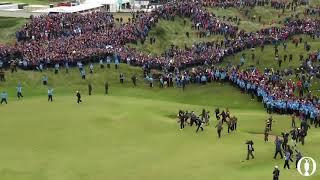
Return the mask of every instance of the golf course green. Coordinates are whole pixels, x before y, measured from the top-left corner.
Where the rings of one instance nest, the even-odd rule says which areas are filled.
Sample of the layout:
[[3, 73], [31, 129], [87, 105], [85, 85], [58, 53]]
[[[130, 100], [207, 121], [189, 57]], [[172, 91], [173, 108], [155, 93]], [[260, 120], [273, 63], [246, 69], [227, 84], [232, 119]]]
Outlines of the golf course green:
[[[265, 111], [262, 104], [252, 101], [248, 94], [242, 94], [237, 88], [227, 84], [212, 83], [205, 86], [195, 85], [188, 86], [185, 92], [178, 88], [171, 88], [161, 89], [157, 86], [150, 88], [139, 76], [138, 87], [133, 87], [130, 78], [132, 74], [142, 75], [141, 69], [121, 64], [120, 69], [96, 69], [94, 75], [88, 75], [87, 80], [81, 80], [77, 69], [72, 69], [68, 75], [62, 70], [57, 76], [50, 70], [44, 73], [36, 72], [20, 71], [7, 75], [7, 82], [0, 84], [0, 90], [9, 90], [9, 102], [0, 106], [0, 139], [1, 143], [0, 154], [0, 179], [7, 180], [41, 180], [45, 179], [74, 180], [130, 179], [134, 180], [145, 179], [151, 179], [160, 180], [165, 179], [186, 180], [199, 179], [203, 180], [212, 179], [232, 180], [238, 178], [253, 180], [259, 179], [267, 180], [272, 178], [272, 171], [275, 164], [282, 168], [284, 160], [273, 160], [274, 149], [273, 135], [267, 144], [263, 142], [263, 132], [265, 121], [269, 116]], [[212, 116], [210, 125], [205, 127], [203, 132], [196, 133], [194, 125], [180, 132], [177, 121], [177, 113], [179, 109], [194, 111], [199, 115], [203, 108], [210, 110]], [[218, 139], [215, 126], [217, 122], [214, 117], [213, 112], [216, 107], [223, 109], [228, 107], [232, 115], [238, 116], [238, 131], [228, 134], [225, 127], [222, 138]], [[320, 130], [312, 128], [304, 146], [298, 145], [304, 156], [309, 156], [319, 161]], [[273, 130], [270, 134], [280, 135], [281, 131], [290, 129], [290, 116], [273, 115], [275, 121]], [[47, 74], [49, 78], [49, 86], [54, 89], [54, 102], [47, 102], [47, 88], [41, 84], [42, 74]], [[286, 171], [281, 169], [281, 179], [288, 179], [301, 180], [306, 179], [297, 172], [295, 168]], [[246, 140], [254, 140], [255, 152], [255, 159], [246, 161]], [[15, 88], [18, 81], [22, 82], [24, 98], [20, 100], [15, 100]], [[75, 90], [80, 90], [83, 100], [83, 104], [76, 104]], [[122, 86], [118, 81], [118, 72], [125, 72], [126, 81]], [[93, 95], [88, 97], [87, 86], [90, 81], [93, 86]], [[104, 83], [107, 79], [109, 83], [109, 95], [104, 95]], [[320, 174], [317, 174], [307, 179], [318, 180]]]
[[[320, 128], [311, 127], [305, 140], [305, 145], [297, 144], [296, 148], [306, 157], [312, 157], [317, 163], [318, 169], [312, 177], [301, 176], [295, 167], [295, 155], [289, 169], [283, 169], [284, 159], [273, 159], [275, 151], [274, 137], [291, 130], [291, 116], [285, 115], [271, 114], [274, 120], [268, 142], [264, 142], [264, 132], [266, 121], [270, 116], [261, 103], [228, 82], [213, 82], [206, 85], [188, 84], [185, 90], [176, 87], [160, 88], [157, 79], [151, 89], [144, 79], [142, 68], [121, 64], [118, 70], [112, 64], [110, 69], [100, 69], [99, 64], [94, 64], [94, 74], [87, 73], [86, 80], [81, 79], [79, 69], [72, 67], [67, 74], [63, 66], [57, 75], [53, 69], [46, 69], [42, 72], [30, 70], [11, 73], [9, 67], [5, 72], [6, 82], [0, 82], [0, 93], [4, 91], [8, 93], [8, 104], [0, 104], [0, 180], [272, 180], [274, 166], [279, 166], [281, 180], [320, 180]], [[310, 54], [320, 52], [320, 39], [304, 35], [295, 35], [286, 42], [286, 50], [282, 41], [279, 45], [279, 59], [292, 55], [292, 61], [283, 61], [281, 66], [275, 59], [275, 45], [266, 45], [263, 51], [258, 47], [244, 50], [224, 58], [216, 67], [236, 66], [240, 64], [240, 58], [244, 57], [245, 61], [241, 70], [255, 66], [261, 73], [266, 67], [276, 71], [289, 70], [294, 71], [304, 63], [299, 57], [308, 58]], [[217, 44], [225, 39], [221, 34], [208, 34], [204, 37], [199, 37], [199, 31], [192, 27], [194, 23], [191, 18], [177, 16], [173, 22], [160, 18], [157, 24], [152, 27], [145, 42], [130, 43], [125, 45], [147, 55], [163, 56], [168, 49], [175, 46], [181, 49], [194, 47], [198, 43], [212, 42]], [[275, 9], [268, 6], [224, 8], [204, 7], [207, 11], [214, 14], [224, 23], [239, 27], [239, 31], [253, 32], [272, 26], [282, 27], [287, 18], [320, 18], [316, 16], [304, 15], [306, 8], [320, 6], [320, 0], [310, 0], [310, 6], [299, 6], [296, 11]], [[187, 125], [185, 129], [180, 130], [177, 114], [181, 110], [194, 111], [196, 115], [200, 115], [203, 109], [210, 111], [210, 124], [204, 127], [204, 131], [196, 132], [196, 127]], [[28, 21], [27, 19], [0, 17], [0, 46], [16, 44], [15, 33]], [[221, 110], [229, 109], [231, 116], [238, 117], [238, 129], [228, 134], [226, 124], [222, 132], [222, 137], [218, 138], [214, 111], [217, 107]], [[310, 91], [315, 95], [320, 96], [320, 78], [310, 78]], [[254, 142], [254, 159], [246, 160], [248, 139]], [[60, 0], [45, 1], [41, 0], [28, 0], [24, 3], [37, 4], [44, 4], [60, 2]], [[126, 23], [133, 16], [129, 13], [114, 13], [115, 18], [122, 17]], [[298, 81], [298, 76], [294, 73], [284, 76], [284, 80]], [[21, 83], [23, 98], [17, 99], [16, 95], [18, 83]], [[48, 102], [47, 95], [48, 88], [53, 88], [53, 102]], [[81, 93], [83, 103], [77, 104], [76, 91]], [[48, 76], [48, 85], [44, 86], [41, 79], [44, 75]], [[134, 74], [138, 77], [137, 86], [133, 85], [131, 78]], [[119, 82], [120, 72], [125, 76], [124, 85]], [[298, 47], [292, 41], [301, 37], [302, 40]], [[88, 84], [93, 86], [92, 96], [88, 95]], [[109, 83], [109, 93], [105, 94], [105, 82]], [[238, 24], [229, 20], [235, 17], [241, 19]], [[310, 44], [310, 50], [306, 51], [303, 43]], [[154, 43], [149, 42], [149, 37], [156, 38]], [[314, 67], [320, 66], [320, 62], [314, 62]], [[261, 16], [261, 21], [251, 19]], [[86, 63], [85, 70], [89, 72], [89, 67]], [[300, 121], [297, 117], [297, 125], [300, 126]], [[116, 22], [115, 26], [120, 26], [120, 22]], [[22, 0], [11, 0], [16, 3]], [[293, 145], [290, 138], [289, 145]]]

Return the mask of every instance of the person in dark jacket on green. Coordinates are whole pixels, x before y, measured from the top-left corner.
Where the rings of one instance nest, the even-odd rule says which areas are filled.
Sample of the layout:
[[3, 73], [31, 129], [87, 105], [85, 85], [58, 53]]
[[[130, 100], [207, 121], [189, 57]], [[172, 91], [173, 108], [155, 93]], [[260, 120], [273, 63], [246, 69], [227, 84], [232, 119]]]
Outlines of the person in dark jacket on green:
[[107, 80], [105, 83], [105, 94], [107, 95], [108, 94], [109, 86]]
[[92, 88], [93, 90], [91, 83], [89, 83], [88, 86], [88, 91], [90, 97], [92, 94]]
[[278, 166], [275, 166], [273, 173], [273, 180], [279, 180], [280, 173], [280, 169], [279, 171]]

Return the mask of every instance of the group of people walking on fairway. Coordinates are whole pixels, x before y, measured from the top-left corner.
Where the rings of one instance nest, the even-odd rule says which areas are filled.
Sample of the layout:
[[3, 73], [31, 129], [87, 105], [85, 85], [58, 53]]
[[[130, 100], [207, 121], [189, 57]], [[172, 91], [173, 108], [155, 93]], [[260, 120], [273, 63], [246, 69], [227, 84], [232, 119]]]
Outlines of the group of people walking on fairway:
[[[297, 143], [301, 142], [301, 145], [304, 145], [305, 141], [308, 131], [311, 127], [306, 117], [302, 113], [299, 117], [294, 114], [291, 118], [291, 126], [292, 130], [288, 132], [282, 132], [281, 136], [275, 136], [274, 143], [275, 149], [273, 158], [275, 159], [279, 156], [284, 160], [283, 169], [290, 169], [290, 162], [294, 162], [296, 169], [298, 164], [298, 163], [303, 157], [301, 152], [298, 148]], [[210, 121], [210, 112], [204, 109], [203, 109], [201, 114], [198, 117], [193, 110], [191, 112], [179, 110], [178, 115], [178, 122], [180, 125], [180, 130], [182, 130], [188, 125], [192, 127], [194, 123], [197, 126], [196, 131], [197, 133], [199, 130], [203, 131], [205, 127], [215, 123]], [[228, 134], [230, 129], [232, 131], [237, 129], [237, 116], [232, 116], [231, 118], [228, 108], [220, 112], [219, 107], [214, 110], [216, 117], [217, 121], [216, 125], [218, 136], [220, 139], [224, 121], [228, 125]], [[273, 123], [274, 122], [273, 116], [270, 115], [265, 123], [265, 142], [269, 141], [269, 135], [272, 131]], [[255, 158], [254, 153], [255, 149], [254, 146], [254, 142], [251, 140], [247, 140], [245, 144], [247, 145], [247, 153], [246, 160], [253, 159]], [[280, 171], [278, 166], [275, 166], [273, 173], [273, 180], [278, 180], [280, 176]], [[300, 123], [299, 127], [297, 126], [296, 119], [299, 119]]]
[[[47, 88], [47, 92], [48, 102], [53, 102], [54, 96], [54, 90], [52, 87], [48, 86]], [[24, 97], [22, 93], [22, 84], [19, 82], [16, 88], [16, 95], [18, 100], [19, 100]], [[0, 102], [2, 105], [3, 103], [8, 104], [8, 95], [7, 91], [2, 91], [0, 94], [1, 101]], [[76, 100], [77, 104], [81, 103], [82, 102], [80, 90], [77, 90], [76, 93]], [[107, 80], [104, 85], [105, 94], [108, 94], [109, 90], [109, 85]], [[88, 93], [91, 97], [93, 88], [90, 82], [88, 85]], [[43, 85], [47, 86], [48, 79], [46, 77], [44, 81], [43, 79]]]
[[[210, 124], [210, 111], [203, 109], [201, 114], [198, 117], [193, 110], [191, 112], [179, 110], [178, 115], [178, 122], [180, 125], [180, 130], [183, 130], [186, 126], [187, 125], [193, 126], [194, 123], [197, 127], [196, 132], [200, 131], [199, 130], [203, 131], [205, 126], [209, 126]], [[230, 113], [228, 109], [224, 110], [220, 113], [220, 112], [219, 108], [216, 108], [215, 111], [216, 115], [216, 119], [219, 123], [214, 127], [217, 128], [217, 131], [218, 136], [220, 139], [223, 128], [224, 123], [227, 124], [228, 132], [229, 133], [233, 131], [237, 130], [237, 124], [238, 120], [236, 116], [230, 116]]]
[[183, 130], [186, 126], [187, 124], [191, 126], [193, 126], [193, 124], [195, 124], [197, 128], [196, 131], [197, 132], [201, 129], [202, 132], [204, 130], [204, 126], [208, 126], [209, 125], [210, 117], [209, 111], [207, 111], [204, 109], [203, 109], [201, 114], [198, 117], [193, 110], [191, 112], [179, 110], [178, 115], [178, 121], [180, 124], [180, 130]]

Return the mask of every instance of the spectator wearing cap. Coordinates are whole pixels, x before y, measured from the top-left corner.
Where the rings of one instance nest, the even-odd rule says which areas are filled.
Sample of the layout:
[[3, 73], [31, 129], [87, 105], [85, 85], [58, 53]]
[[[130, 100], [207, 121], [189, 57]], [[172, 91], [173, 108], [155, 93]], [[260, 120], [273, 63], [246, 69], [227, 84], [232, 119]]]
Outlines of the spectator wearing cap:
[[275, 166], [273, 172], [273, 180], [279, 180], [280, 173], [280, 169], [279, 171], [278, 166]]

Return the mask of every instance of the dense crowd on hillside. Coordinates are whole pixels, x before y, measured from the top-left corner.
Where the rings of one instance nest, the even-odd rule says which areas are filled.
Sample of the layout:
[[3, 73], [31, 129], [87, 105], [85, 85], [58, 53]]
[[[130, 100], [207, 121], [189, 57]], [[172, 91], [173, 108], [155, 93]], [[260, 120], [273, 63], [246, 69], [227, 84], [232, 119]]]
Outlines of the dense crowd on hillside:
[[26, 26], [21, 30], [16, 33], [16, 37], [18, 41], [39, 40], [48, 40], [58, 38], [63, 36], [65, 37], [74, 36], [88, 32], [96, 32], [102, 29], [110, 27], [114, 24], [112, 15], [108, 13], [98, 12], [93, 12], [88, 14], [52, 14], [48, 16], [31, 17], [30, 22], [25, 25]]
[[[211, 65], [221, 61], [226, 56], [232, 55], [245, 49], [272, 44], [277, 44], [282, 41], [288, 40], [290, 36], [298, 34], [307, 34], [314, 38], [320, 37], [320, 24], [319, 20], [308, 19], [288, 21], [283, 27], [273, 27], [262, 29], [256, 32], [247, 32], [241, 31], [235, 26], [228, 25], [214, 15], [204, 10], [201, 3], [187, 2], [180, 2], [173, 4], [167, 4], [149, 13], [139, 12], [134, 14], [130, 22], [117, 24], [111, 14], [102, 12], [97, 12], [86, 14], [62, 14], [37, 17], [32, 17], [28, 24], [16, 33], [18, 43], [12, 47], [4, 46], [0, 48], [0, 57], [2, 62], [7, 63], [11, 60], [17, 58], [22, 60], [24, 66], [34, 68], [45, 65], [65, 64], [67, 61], [70, 66], [80, 62], [103, 61], [115, 57], [119, 60], [134, 65], [160, 69], [181, 69], [198, 65]], [[262, 97], [267, 107], [271, 106], [280, 109], [285, 105], [298, 103], [300, 108], [306, 106], [303, 111], [310, 116], [310, 112], [314, 112], [319, 106], [318, 100], [313, 97], [303, 98], [296, 98], [293, 94], [298, 85], [292, 86], [293, 82], [283, 82], [279, 74], [269, 71], [265, 73], [242, 71], [235, 67], [223, 70], [215, 70], [198, 73], [193, 78], [195, 82], [211, 79], [229, 79], [238, 86], [247, 90], [253, 88], [256, 94]], [[127, 43], [143, 42], [147, 40], [148, 33], [160, 18], [173, 21], [176, 15], [191, 18], [194, 29], [210, 34], [220, 34], [224, 36], [224, 40], [220, 42], [212, 42], [195, 44], [190, 48], [180, 49], [172, 47], [164, 56], [153, 56], [144, 54], [126, 46]], [[262, 5], [268, 1], [249, 1], [242, 1], [247, 5]], [[236, 5], [241, 1], [223, 1], [226, 4]], [[270, 1], [273, 5], [284, 1]], [[173, 78], [167, 75], [162, 77], [162, 81], [167, 78]], [[294, 105], [289, 110], [297, 110]], [[304, 80], [299, 84], [308, 82]], [[212, 1], [218, 3], [222, 1]]]
[[[114, 18], [108, 13], [99, 12], [90, 14], [81, 15], [67, 14], [51, 15], [32, 18], [28, 24], [21, 30], [17, 32], [18, 43], [14, 46], [10, 47], [2, 47], [0, 51], [0, 56], [5, 62], [16, 58], [25, 60], [28, 66], [37, 66], [41, 63], [47, 63], [51, 64], [68, 62], [73, 65], [78, 61], [82, 61], [86, 62], [103, 58], [111, 54], [118, 54], [124, 62], [128, 60], [134, 65], [143, 65], [147, 63], [154, 68], [160, 68], [165, 65], [169, 65], [177, 67], [191, 66], [195, 64], [214, 63], [221, 61], [223, 57], [240, 51], [244, 49], [288, 39], [291, 35], [298, 34], [307, 34], [319, 36], [319, 21], [309, 19], [289, 21], [285, 26], [280, 28], [276, 27], [263, 29], [255, 33], [239, 31], [237, 27], [229, 25], [213, 15], [205, 11], [200, 3], [180, 2], [181, 3], [167, 4], [149, 13], [142, 12], [134, 14], [133, 18], [127, 23], [121, 23], [119, 26], [115, 25]], [[222, 46], [216, 43], [211, 43], [215, 46], [201, 46], [201, 48], [194, 47], [184, 50], [178, 49], [173, 51], [172, 56], [152, 56], [138, 52], [124, 45], [128, 43], [144, 42], [147, 38], [148, 33], [154, 24], [156, 24], [159, 18], [163, 18], [169, 20], [173, 20], [176, 15], [192, 18], [193, 27], [200, 32], [211, 34], [220, 34], [225, 36], [225, 40]]]

